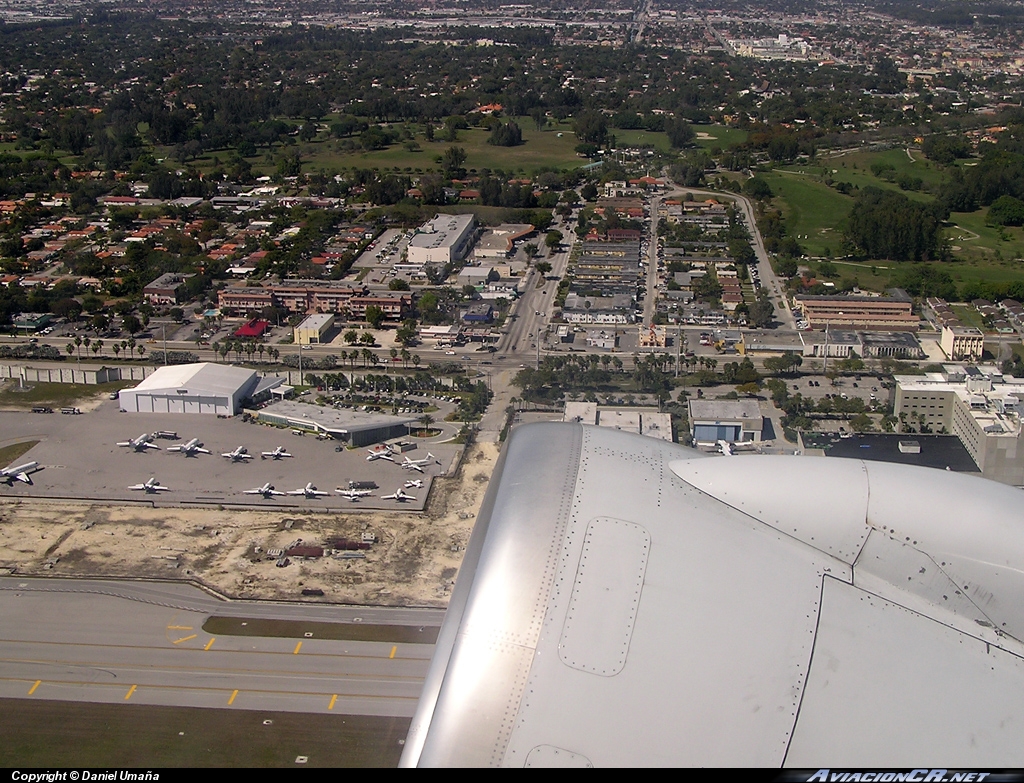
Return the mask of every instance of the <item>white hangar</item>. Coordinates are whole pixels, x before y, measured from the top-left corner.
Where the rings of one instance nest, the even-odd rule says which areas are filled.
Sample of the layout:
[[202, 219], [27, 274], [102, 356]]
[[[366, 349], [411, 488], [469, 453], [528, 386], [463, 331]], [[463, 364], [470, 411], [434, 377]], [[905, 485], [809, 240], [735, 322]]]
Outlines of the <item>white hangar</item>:
[[243, 400], [260, 396], [285, 381], [278, 377], [259, 377], [255, 371], [243, 368], [205, 363], [195, 363], [160, 368], [134, 388], [122, 390], [119, 395], [121, 410], [128, 412], [183, 413], [234, 415], [240, 412]]

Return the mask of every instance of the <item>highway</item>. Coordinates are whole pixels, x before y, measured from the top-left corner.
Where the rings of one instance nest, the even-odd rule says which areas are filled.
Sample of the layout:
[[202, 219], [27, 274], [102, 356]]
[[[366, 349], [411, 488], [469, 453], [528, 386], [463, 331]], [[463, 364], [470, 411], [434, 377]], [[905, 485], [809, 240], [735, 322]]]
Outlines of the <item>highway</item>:
[[[219, 600], [190, 585], [94, 580], [61, 580], [0, 577], [0, 697], [71, 701], [268, 710], [292, 712], [412, 717], [434, 644], [354, 641], [316, 638], [326, 628], [321, 623], [398, 626], [436, 627], [443, 617], [443, 610], [361, 608], [306, 604], [295, 606]], [[201, 628], [211, 614], [249, 619], [305, 621], [312, 630], [290, 637], [210, 635]]]

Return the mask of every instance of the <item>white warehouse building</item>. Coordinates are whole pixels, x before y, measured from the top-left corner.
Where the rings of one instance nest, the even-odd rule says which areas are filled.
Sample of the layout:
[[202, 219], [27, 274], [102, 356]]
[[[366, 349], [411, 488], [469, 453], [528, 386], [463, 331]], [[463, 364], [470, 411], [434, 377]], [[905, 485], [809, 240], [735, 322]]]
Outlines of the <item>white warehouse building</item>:
[[475, 217], [471, 214], [439, 214], [418, 229], [416, 235], [410, 240], [407, 251], [407, 263], [421, 265], [429, 263], [441, 265], [460, 260], [467, 254], [475, 234]]
[[209, 363], [194, 363], [160, 368], [134, 388], [122, 390], [119, 394], [120, 409], [127, 412], [184, 413], [235, 415], [242, 410], [242, 401], [269, 393], [271, 389], [283, 384], [284, 379], [280, 377], [261, 377], [253, 370]]

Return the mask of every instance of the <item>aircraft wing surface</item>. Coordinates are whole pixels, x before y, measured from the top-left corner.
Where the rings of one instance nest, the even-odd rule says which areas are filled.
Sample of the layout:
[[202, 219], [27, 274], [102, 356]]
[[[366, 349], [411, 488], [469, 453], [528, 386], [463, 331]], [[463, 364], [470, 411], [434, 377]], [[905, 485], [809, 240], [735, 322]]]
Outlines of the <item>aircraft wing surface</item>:
[[518, 427], [499, 460], [463, 562], [403, 756], [405, 766], [913, 766], [934, 761], [946, 766], [1024, 766], [1024, 535], [1020, 490], [972, 477], [898, 465], [812, 457], [709, 457], [674, 444], [604, 428], [570, 424], [540, 424]]

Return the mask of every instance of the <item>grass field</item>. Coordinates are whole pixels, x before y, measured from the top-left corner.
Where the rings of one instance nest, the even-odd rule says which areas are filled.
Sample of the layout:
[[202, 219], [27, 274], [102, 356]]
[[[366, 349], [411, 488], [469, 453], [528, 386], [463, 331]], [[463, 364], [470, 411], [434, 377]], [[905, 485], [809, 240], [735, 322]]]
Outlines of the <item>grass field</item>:
[[78, 401], [103, 395], [134, 385], [132, 381], [120, 381], [111, 383], [91, 385], [83, 384], [37, 383], [22, 390], [18, 388], [17, 381], [8, 381], [0, 390], [0, 406], [11, 407], [29, 408], [35, 405], [43, 405], [55, 408], [72, 405]]
[[155, 769], [162, 767], [262, 767], [296, 768], [296, 757], [305, 756], [307, 767], [396, 767], [411, 719], [405, 718], [167, 707], [123, 704], [99, 704], [19, 699], [5, 699], [0, 710], [0, 767], [74, 767]]
[[[848, 182], [859, 187], [872, 186], [889, 189], [900, 190], [897, 184], [875, 176], [870, 169], [873, 164], [880, 163], [891, 165], [896, 175], [905, 173], [921, 179], [925, 188], [940, 186], [944, 176], [941, 170], [934, 164], [926, 159], [921, 151], [912, 149], [909, 157], [906, 149], [898, 148], [877, 152], [860, 152], [822, 159], [821, 163], [835, 180]], [[929, 192], [901, 191], [911, 199], [922, 200], [931, 200], [932, 196]]]
[[[1005, 227], [1002, 231], [997, 227], [986, 225], [987, 210], [983, 209], [970, 213], [951, 213], [949, 220], [955, 227], [947, 231], [956, 256], [970, 261], [1003, 268], [1010, 277], [995, 277], [986, 279], [1017, 279], [1022, 265], [1011, 260], [1024, 258], [1024, 228]], [[1018, 270], [1017, 275], [1011, 270]]]
[[13, 444], [0, 448], [0, 467], [7, 467], [20, 457], [26, 453], [39, 443], [39, 441], [26, 441], [19, 443]]
[[716, 147], [725, 149], [734, 144], [740, 144], [746, 141], [749, 135], [747, 131], [720, 125], [693, 125], [693, 129], [697, 135], [696, 143], [709, 149]]
[[807, 255], [817, 256], [838, 255], [840, 251], [841, 237], [841, 226], [853, 203], [853, 198], [841, 194], [809, 176], [784, 170], [778, 170], [761, 175], [769, 184], [776, 196], [776, 201], [786, 218], [788, 233], [797, 238]]
[[[459, 131], [457, 142], [427, 141], [418, 125], [405, 126], [413, 131], [419, 150], [410, 150], [401, 142], [381, 151], [344, 150], [344, 141], [319, 137], [316, 141], [285, 148], [277, 145], [269, 155], [265, 151], [247, 159], [257, 174], [270, 175], [276, 171], [276, 159], [285, 149], [300, 151], [303, 172], [338, 171], [354, 168], [372, 168], [413, 173], [441, 169], [435, 160], [450, 146], [463, 147], [467, 156], [465, 167], [471, 172], [489, 169], [531, 175], [543, 170], [574, 169], [589, 162], [574, 152], [579, 142], [574, 135], [571, 121], [554, 124], [540, 132], [529, 118], [518, 118], [524, 141], [522, 145], [507, 148], [488, 145], [489, 131], [477, 128]], [[694, 125], [698, 145], [708, 149], [742, 142], [748, 137], [745, 131], [717, 125]], [[666, 133], [610, 129], [619, 146], [650, 146], [666, 154], [671, 152]], [[209, 171], [216, 165], [215, 157], [223, 162], [234, 156], [231, 150], [216, 150], [199, 157], [194, 163], [200, 170]], [[174, 151], [170, 148], [157, 148], [156, 157], [167, 157]]]
[[[360, 168], [394, 169], [414, 171], [439, 170], [440, 166], [434, 161], [450, 146], [462, 147], [466, 153], [465, 168], [469, 171], [486, 169], [529, 174], [545, 169], [573, 169], [587, 162], [576, 154], [574, 149], [579, 142], [573, 134], [571, 124], [566, 123], [538, 132], [532, 123], [520, 122], [524, 143], [515, 147], [499, 147], [488, 144], [489, 131], [477, 128], [459, 131], [456, 142], [436, 140], [430, 143], [418, 131], [415, 140], [420, 147], [419, 151], [410, 151], [402, 144], [395, 144], [384, 150], [372, 151], [348, 151], [341, 148], [341, 143], [335, 140], [323, 141], [297, 146], [303, 156], [303, 171], [338, 170], [355, 167]], [[249, 160], [269, 174], [274, 167], [261, 158]]]

